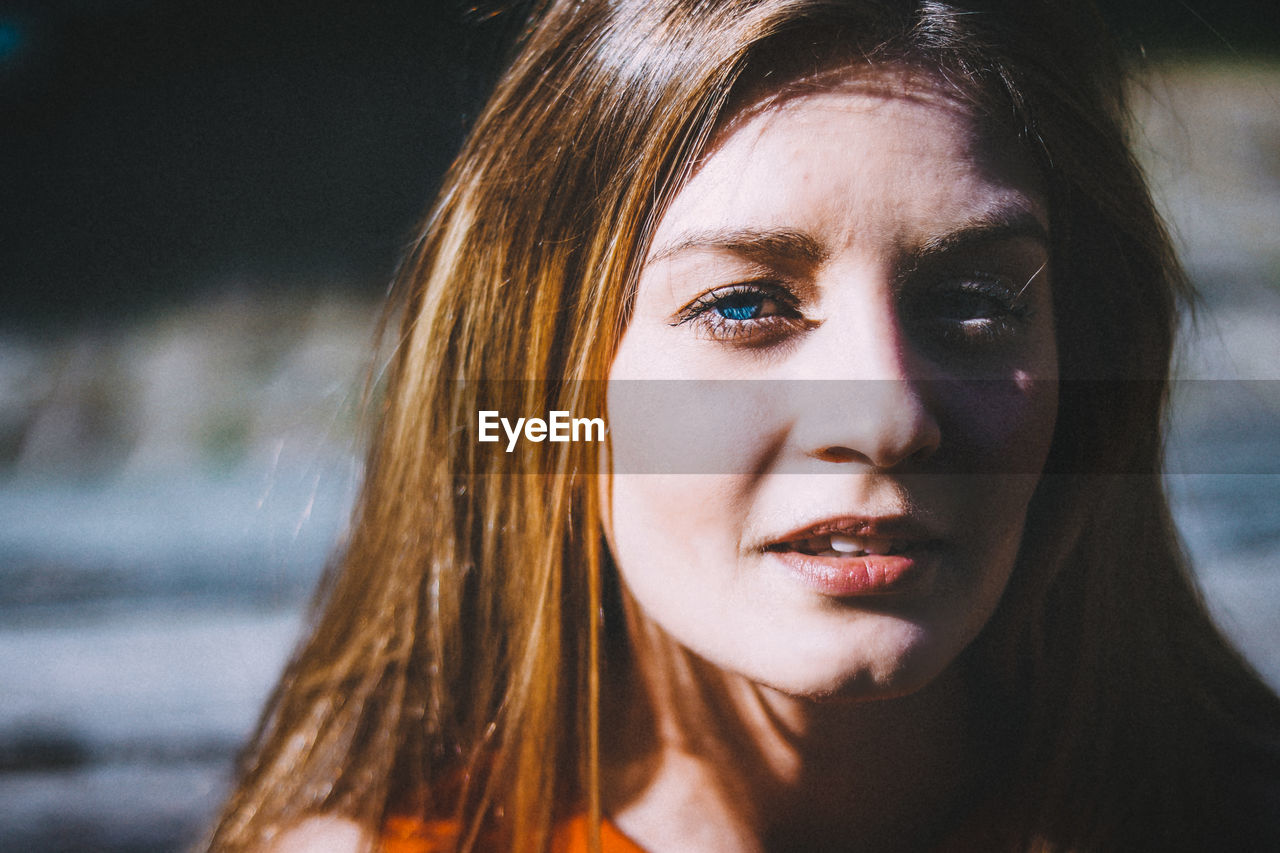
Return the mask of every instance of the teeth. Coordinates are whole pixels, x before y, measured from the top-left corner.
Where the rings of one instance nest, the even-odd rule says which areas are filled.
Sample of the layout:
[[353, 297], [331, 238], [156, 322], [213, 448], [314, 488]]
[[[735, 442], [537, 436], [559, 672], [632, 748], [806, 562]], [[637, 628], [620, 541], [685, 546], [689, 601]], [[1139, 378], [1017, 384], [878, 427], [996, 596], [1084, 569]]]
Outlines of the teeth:
[[870, 539], [840, 534], [829, 534], [820, 544], [811, 539], [806, 544], [816, 544], [812, 552], [822, 556], [845, 557], [861, 557], [871, 555], [895, 555], [902, 549], [899, 542], [881, 539]]
[[830, 537], [830, 548], [835, 551], [845, 553], [853, 553], [866, 550], [862, 543], [852, 537], [839, 534], [832, 534]]
[[844, 557], [864, 557], [870, 555], [886, 556], [899, 554], [906, 546], [903, 542], [879, 538], [858, 537], [838, 533], [811, 537], [793, 542], [786, 548], [815, 556], [839, 558]]

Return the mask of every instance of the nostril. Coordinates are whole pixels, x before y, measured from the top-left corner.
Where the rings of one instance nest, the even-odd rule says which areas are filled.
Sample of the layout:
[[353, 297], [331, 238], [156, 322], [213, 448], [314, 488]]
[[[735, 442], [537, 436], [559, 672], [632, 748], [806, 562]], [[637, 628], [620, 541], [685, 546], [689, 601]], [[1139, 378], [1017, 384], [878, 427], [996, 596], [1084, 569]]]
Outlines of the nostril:
[[931, 432], [918, 436], [914, 446], [888, 447], [881, 448], [877, 453], [869, 454], [845, 445], [824, 445], [810, 452], [810, 456], [822, 462], [837, 463], [857, 463], [884, 469], [896, 468], [906, 463], [917, 464], [925, 462], [936, 453], [939, 448], [936, 433]]
[[837, 463], [860, 462], [870, 462], [865, 456], [852, 448], [841, 446], [832, 446], [819, 449], [813, 455], [821, 461]]
[[938, 449], [938, 444], [933, 441], [924, 444], [912, 453], [908, 455], [907, 461], [916, 462], [922, 462], [930, 458]]

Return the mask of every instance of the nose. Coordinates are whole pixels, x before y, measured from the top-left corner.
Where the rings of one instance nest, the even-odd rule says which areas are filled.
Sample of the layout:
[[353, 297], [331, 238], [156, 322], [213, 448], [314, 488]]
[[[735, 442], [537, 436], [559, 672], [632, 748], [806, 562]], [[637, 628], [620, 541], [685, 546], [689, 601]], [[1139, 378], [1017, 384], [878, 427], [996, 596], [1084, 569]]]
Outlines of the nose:
[[827, 399], [824, 423], [810, 426], [800, 443], [808, 455], [822, 462], [855, 463], [886, 470], [924, 461], [933, 455], [941, 445], [941, 431], [937, 420], [917, 381], [902, 379], [860, 379], [821, 384], [836, 386], [825, 391]]
[[915, 353], [891, 298], [877, 309], [864, 303], [847, 318], [832, 316], [802, 344], [803, 353], [795, 353], [803, 371], [801, 402], [792, 425], [792, 444], [807, 457], [828, 463], [853, 463], [885, 471], [925, 461], [941, 448], [940, 395], [934, 393], [939, 379], [931, 379], [929, 359]]

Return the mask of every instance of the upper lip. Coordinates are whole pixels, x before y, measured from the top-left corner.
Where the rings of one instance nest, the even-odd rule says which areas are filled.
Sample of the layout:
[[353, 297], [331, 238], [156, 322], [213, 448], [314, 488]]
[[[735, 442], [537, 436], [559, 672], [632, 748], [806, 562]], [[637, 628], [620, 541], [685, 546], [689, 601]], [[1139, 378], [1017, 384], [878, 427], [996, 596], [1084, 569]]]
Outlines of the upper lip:
[[835, 534], [869, 539], [888, 540], [904, 545], [923, 544], [940, 539], [940, 532], [928, 520], [917, 515], [899, 514], [895, 515], [869, 516], [848, 515], [835, 516], [803, 525], [779, 536], [770, 536], [760, 544], [760, 550], [767, 550], [808, 539]]

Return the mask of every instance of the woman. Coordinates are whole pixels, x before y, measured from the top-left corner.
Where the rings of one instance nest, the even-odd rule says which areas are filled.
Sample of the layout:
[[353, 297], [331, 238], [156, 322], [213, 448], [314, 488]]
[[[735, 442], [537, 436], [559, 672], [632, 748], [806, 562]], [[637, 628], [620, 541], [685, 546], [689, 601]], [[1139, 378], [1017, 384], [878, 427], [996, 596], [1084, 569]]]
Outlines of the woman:
[[[1274, 839], [1280, 704], [1213, 628], [1187, 576], [1158, 478], [1165, 382], [1183, 278], [1123, 136], [1118, 64], [1092, 11], [1068, 3], [779, 0], [563, 2], [542, 7], [462, 152], [404, 270], [401, 334], [349, 547], [322, 595], [315, 628], [278, 687], [211, 846], [215, 849], [1086, 850], [1264, 849]], [[536, 442], [528, 429], [485, 444], [485, 418], [542, 416], [555, 411], [608, 418], [609, 441]]]

